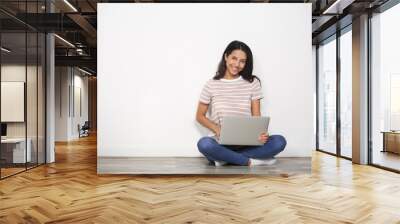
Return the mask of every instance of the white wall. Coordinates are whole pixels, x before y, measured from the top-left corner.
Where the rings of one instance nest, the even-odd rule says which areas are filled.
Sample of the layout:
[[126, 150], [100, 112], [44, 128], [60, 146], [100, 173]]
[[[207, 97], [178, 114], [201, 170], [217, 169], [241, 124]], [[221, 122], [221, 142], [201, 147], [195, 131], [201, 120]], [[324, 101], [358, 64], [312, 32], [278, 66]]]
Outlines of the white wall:
[[68, 117], [68, 109], [69, 105], [68, 100], [68, 86], [69, 82], [68, 67], [56, 67], [55, 70], [55, 127], [55, 141], [68, 141], [68, 125], [67, 121]]
[[1, 81], [1, 108], [5, 109], [1, 111], [1, 122], [25, 122], [24, 114], [25, 84], [25, 82], [7, 82]]
[[[75, 68], [69, 67], [56, 67], [55, 94], [55, 141], [67, 141], [79, 138], [77, 124], [83, 125], [84, 122], [88, 120], [88, 78]], [[80, 88], [81, 94], [80, 98], [82, 107], [82, 113], [80, 114], [76, 105], [79, 104], [77, 95]]]
[[[85, 121], [88, 121], [88, 77], [86, 76], [82, 76], [82, 73], [77, 70], [75, 70], [74, 81], [73, 86], [74, 84], [74, 107], [73, 109], [75, 113], [72, 114], [71, 124], [72, 128], [71, 133], [74, 139], [79, 137], [79, 133], [77, 128], [78, 124], [83, 125]], [[79, 109], [80, 106], [80, 111]]]
[[280, 156], [311, 156], [311, 150], [315, 147], [313, 129], [314, 114], [313, 99], [315, 88], [314, 76], [312, 71], [311, 20], [311, 4], [110, 4], [98, 4], [98, 156], [201, 156], [197, 149], [196, 142], [206, 132], [195, 121], [195, 114], [201, 89], [207, 80], [213, 77], [216, 71], [217, 65], [227, 44], [233, 40], [241, 40], [249, 45], [254, 54], [254, 74], [261, 78], [265, 98], [262, 103], [262, 114], [271, 116], [270, 134], [283, 134], [289, 142], [286, 149]]
[[[28, 78], [27, 97], [27, 122], [29, 123], [23, 122], [7, 122], [7, 137], [25, 137], [25, 126], [28, 125], [28, 132], [27, 134], [29, 138], [33, 133], [36, 137], [37, 125], [37, 116], [36, 112], [37, 108], [36, 95], [36, 66], [28, 66], [17, 64], [7, 64], [1, 66], [1, 82], [26, 82], [26, 77]], [[10, 108], [2, 108], [2, 110], [6, 110]], [[41, 69], [39, 69], [39, 74], [41, 73]], [[24, 105], [21, 109], [24, 111]], [[44, 136], [38, 136], [42, 138]], [[38, 106], [41, 107], [41, 105]]]

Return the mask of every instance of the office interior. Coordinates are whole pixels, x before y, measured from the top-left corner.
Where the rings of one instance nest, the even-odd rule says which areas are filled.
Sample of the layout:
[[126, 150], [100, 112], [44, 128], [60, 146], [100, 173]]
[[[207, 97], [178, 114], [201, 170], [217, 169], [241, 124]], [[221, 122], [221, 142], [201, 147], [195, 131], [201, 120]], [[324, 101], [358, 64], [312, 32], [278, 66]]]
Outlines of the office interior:
[[[156, 1], [146, 0], [140, 1], [82, 0], [1, 0], [0, 5], [0, 55], [1, 107], [0, 184], [5, 187], [8, 181], [21, 177], [29, 178], [35, 170], [58, 165], [57, 156], [66, 156], [80, 153], [80, 141], [96, 141], [97, 126], [96, 121], [97, 108], [96, 103], [97, 84], [96, 71], [96, 28], [96, 3], [125, 3], [168, 4], [175, 1]], [[338, 165], [346, 161], [353, 163], [346, 168], [353, 172], [361, 165], [369, 168], [368, 173], [395, 175], [400, 172], [400, 67], [398, 59], [400, 33], [397, 28], [400, 21], [400, 5], [398, 0], [255, 0], [230, 2], [258, 4], [295, 3], [305, 3], [312, 4], [312, 45], [316, 88], [315, 97], [315, 135], [317, 140], [313, 160], [318, 162], [321, 155], [334, 158], [336, 162], [330, 163], [324, 169], [337, 169]], [[192, 4], [211, 1], [186, 1]]]
[[[0, 147], [0, 179], [5, 178], [44, 164], [54, 162], [54, 144], [76, 140], [96, 131], [96, 121], [95, 117], [96, 109], [96, 39], [91, 38], [87, 33], [67, 15], [63, 19], [60, 15], [64, 12], [70, 12], [70, 6], [61, 1], [38, 1], [4, 1], [0, 2], [1, 12], [0, 34], [1, 42], [1, 129], [2, 139]], [[91, 35], [96, 35], [93, 27]], [[84, 11], [91, 11], [90, 5], [85, 5], [90, 8]], [[80, 16], [76, 20], [84, 18]]]

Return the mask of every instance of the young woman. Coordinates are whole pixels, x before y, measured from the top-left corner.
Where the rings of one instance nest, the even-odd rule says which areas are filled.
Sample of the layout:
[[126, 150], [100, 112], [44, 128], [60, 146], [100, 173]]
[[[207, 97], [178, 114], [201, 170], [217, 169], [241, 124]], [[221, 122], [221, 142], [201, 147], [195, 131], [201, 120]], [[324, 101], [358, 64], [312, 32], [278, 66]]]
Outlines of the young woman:
[[[270, 135], [261, 132], [258, 140], [265, 144], [261, 146], [247, 146], [237, 147], [221, 145], [216, 141], [220, 133], [220, 127], [221, 121], [224, 116], [260, 116], [260, 101], [263, 97], [259, 78], [252, 74], [253, 66], [253, 58], [251, 50], [245, 43], [238, 41], [232, 41], [225, 50], [220, 61], [217, 72], [213, 79], [207, 82], [202, 90], [197, 110], [196, 119], [200, 124], [212, 131], [210, 137], [204, 137], [199, 140], [197, 145], [199, 150], [209, 161], [217, 166], [223, 165], [227, 163], [231, 164], [247, 166], [270, 164], [275, 162], [274, 156], [283, 151], [286, 145], [286, 141], [284, 137], [280, 135]], [[210, 106], [211, 113], [209, 118], [205, 116]]]

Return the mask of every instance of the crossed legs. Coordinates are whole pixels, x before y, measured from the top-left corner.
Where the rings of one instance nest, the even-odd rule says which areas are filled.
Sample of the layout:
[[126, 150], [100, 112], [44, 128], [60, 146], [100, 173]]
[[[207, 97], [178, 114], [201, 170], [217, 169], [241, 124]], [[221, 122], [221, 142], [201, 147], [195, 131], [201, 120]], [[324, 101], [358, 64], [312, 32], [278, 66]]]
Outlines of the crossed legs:
[[214, 138], [210, 137], [204, 137], [199, 140], [197, 144], [199, 150], [210, 162], [219, 161], [224, 161], [231, 164], [246, 166], [249, 162], [249, 158], [258, 159], [265, 159], [272, 158], [278, 154], [283, 151], [286, 145], [286, 141], [284, 137], [280, 135], [270, 135], [267, 141], [264, 145], [260, 146], [249, 146], [239, 150], [233, 150], [223, 145], [220, 145]]

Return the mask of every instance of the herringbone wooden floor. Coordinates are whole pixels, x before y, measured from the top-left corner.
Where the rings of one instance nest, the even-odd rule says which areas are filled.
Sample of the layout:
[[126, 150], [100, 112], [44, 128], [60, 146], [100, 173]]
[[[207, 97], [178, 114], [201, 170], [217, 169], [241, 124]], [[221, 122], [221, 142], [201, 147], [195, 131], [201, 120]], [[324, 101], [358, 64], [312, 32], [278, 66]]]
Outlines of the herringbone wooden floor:
[[40, 167], [4, 180], [0, 181], [0, 223], [373, 223], [400, 223], [400, 175], [375, 168], [366, 166], [352, 165], [350, 161], [315, 152], [313, 156], [312, 175], [301, 175], [285, 177], [233, 176], [96, 176], [96, 139], [91, 137], [66, 144], [57, 144], [56, 163]]

